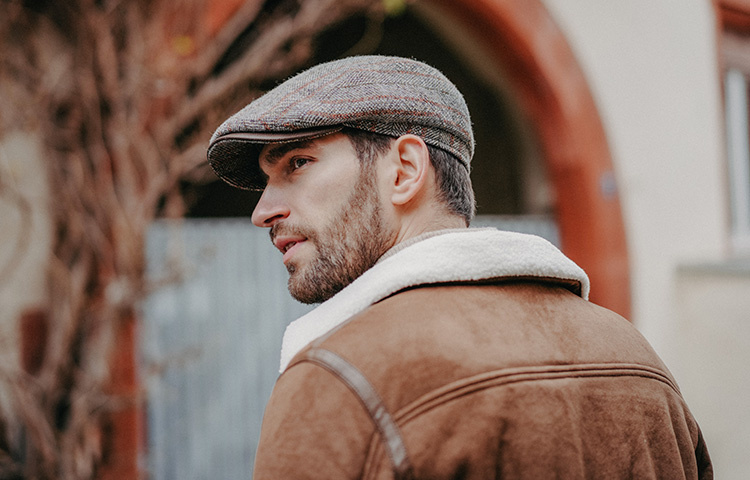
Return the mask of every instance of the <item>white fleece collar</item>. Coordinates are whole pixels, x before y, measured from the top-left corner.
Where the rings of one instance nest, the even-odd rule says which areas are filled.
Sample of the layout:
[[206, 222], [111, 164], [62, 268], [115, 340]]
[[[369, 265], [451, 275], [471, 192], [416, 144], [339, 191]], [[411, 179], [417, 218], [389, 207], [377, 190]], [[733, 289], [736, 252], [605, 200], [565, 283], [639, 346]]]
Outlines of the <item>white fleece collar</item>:
[[289, 324], [284, 334], [281, 351], [280, 372], [284, 371], [291, 359], [309, 343], [384, 298], [405, 288], [426, 284], [461, 281], [467, 282], [507, 277], [538, 277], [580, 283], [581, 298], [588, 299], [590, 286], [586, 273], [548, 241], [536, 236], [497, 230], [493, 228], [471, 229], [444, 230], [438, 234], [428, 234], [414, 242], [398, 245], [385, 254], [374, 266], [337, 294], [308, 313]]

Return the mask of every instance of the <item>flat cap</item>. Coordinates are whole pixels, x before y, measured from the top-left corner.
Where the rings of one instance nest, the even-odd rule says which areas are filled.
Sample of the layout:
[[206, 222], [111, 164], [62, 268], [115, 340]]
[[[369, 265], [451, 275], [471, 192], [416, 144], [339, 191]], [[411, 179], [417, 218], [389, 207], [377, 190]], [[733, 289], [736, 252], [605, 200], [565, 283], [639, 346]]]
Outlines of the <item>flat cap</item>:
[[467, 169], [474, 152], [474, 141], [468, 109], [461, 93], [442, 73], [427, 64], [407, 58], [380, 56], [355, 56], [317, 65], [287, 80], [254, 101], [225, 121], [212, 135], [207, 154], [209, 163], [220, 178], [238, 188], [255, 190], [264, 188], [265, 180], [258, 167], [258, 156], [263, 144], [289, 142], [323, 136], [347, 127], [397, 137], [406, 134], [417, 134], [429, 145], [451, 152]]

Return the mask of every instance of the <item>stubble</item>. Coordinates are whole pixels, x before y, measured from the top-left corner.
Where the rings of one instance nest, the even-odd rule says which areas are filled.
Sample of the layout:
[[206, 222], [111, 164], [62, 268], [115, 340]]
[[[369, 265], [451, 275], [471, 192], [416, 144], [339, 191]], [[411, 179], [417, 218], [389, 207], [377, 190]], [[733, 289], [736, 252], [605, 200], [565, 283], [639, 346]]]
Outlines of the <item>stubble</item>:
[[[382, 209], [375, 186], [374, 173], [364, 166], [347, 202], [325, 227], [316, 229], [310, 225], [287, 226], [282, 223], [273, 226], [274, 228], [306, 237], [316, 248], [316, 255], [308, 264], [300, 265], [291, 262], [286, 266], [290, 275], [288, 283], [290, 294], [300, 302], [310, 304], [323, 302], [336, 294], [374, 265], [390, 246], [390, 237], [383, 220]], [[272, 237], [280, 232], [271, 230]]]

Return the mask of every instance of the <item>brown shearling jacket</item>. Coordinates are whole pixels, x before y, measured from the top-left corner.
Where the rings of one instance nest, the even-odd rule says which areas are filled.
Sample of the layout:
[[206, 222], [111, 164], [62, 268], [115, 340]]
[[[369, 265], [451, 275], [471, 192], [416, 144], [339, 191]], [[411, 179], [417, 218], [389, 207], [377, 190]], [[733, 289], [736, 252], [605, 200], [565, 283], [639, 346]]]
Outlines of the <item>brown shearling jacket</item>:
[[646, 341], [628, 321], [575, 295], [558, 283], [516, 280], [491, 283], [435, 285], [409, 289], [380, 301], [299, 352], [279, 378], [266, 410], [254, 472], [255, 479], [392, 479], [604, 478], [609, 479], [712, 478], [711, 464], [701, 433], [668, 370]]

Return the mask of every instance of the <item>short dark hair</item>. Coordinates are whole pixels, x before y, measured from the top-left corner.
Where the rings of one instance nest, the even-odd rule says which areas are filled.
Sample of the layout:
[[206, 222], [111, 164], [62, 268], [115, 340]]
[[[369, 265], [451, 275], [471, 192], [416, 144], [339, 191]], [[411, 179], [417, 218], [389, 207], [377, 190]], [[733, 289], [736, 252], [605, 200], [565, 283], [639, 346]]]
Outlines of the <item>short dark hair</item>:
[[[468, 227], [475, 214], [476, 208], [475, 199], [470, 177], [470, 171], [455, 155], [442, 149], [428, 145], [427, 146], [431, 163], [436, 173], [436, 180], [439, 190], [439, 198], [448, 208], [450, 212], [462, 217]], [[374, 165], [376, 159], [388, 150], [395, 138], [386, 135], [350, 128], [345, 128], [341, 131], [348, 137], [360, 161], [367, 167]]]

